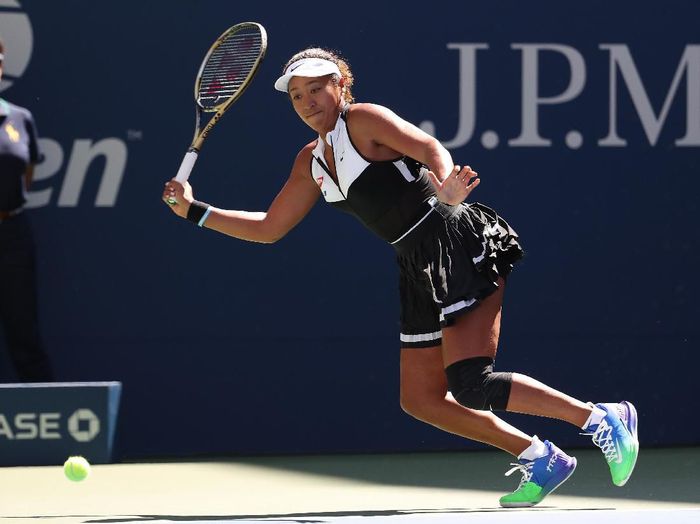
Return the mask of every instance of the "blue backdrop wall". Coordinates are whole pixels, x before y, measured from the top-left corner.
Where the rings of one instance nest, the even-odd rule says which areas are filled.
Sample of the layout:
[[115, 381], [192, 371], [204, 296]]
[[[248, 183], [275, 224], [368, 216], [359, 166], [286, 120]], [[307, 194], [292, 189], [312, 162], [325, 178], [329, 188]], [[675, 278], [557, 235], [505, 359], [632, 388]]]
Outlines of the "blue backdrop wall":
[[[298, 148], [314, 138], [272, 85], [287, 57], [312, 43], [341, 50], [354, 68], [357, 100], [383, 104], [442, 139], [458, 163], [473, 165], [483, 178], [474, 198], [498, 209], [520, 233], [528, 254], [509, 282], [498, 368], [524, 372], [583, 399], [597, 401], [633, 400], [640, 408], [643, 445], [700, 443], [695, 381], [698, 365], [698, 195], [700, 191], [700, 49], [697, 2], [676, 0], [650, 6], [631, 1], [586, 3], [497, 1], [368, 2], [310, 7], [288, 2], [269, 6], [208, 0], [169, 2], [63, 0], [58, 2], [4, 0], [0, 2], [0, 31], [7, 48], [1, 96], [33, 110], [46, 157], [29, 197], [38, 242], [41, 328], [60, 380], [118, 380], [124, 383], [117, 440], [124, 457], [213, 453], [276, 453], [452, 449], [478, 446], [415, 422], [401, 411], [398, 401], [398, 295], [392, 250], [353, 221], [320, 203], [300, 226], [274, 246], [249, 244], [198, 228], [173, 216], [159, 199], [164, 181], [173, 176], [190, 141], [193, 124], [192, 84], [201, 59], [213, 39], [236, 21], [259, 20], [269, 32], [269, 51], [255, 82], [209, 137], [191, 180], [198, 197], [221, 207], [264, 210], [284, 182]], [[557, 440], [561, 446], [589, 445], [577, 430], [560, 422], [506, 415], [526, 431]], [[15, 379], [3, 352], [2, 381]]]

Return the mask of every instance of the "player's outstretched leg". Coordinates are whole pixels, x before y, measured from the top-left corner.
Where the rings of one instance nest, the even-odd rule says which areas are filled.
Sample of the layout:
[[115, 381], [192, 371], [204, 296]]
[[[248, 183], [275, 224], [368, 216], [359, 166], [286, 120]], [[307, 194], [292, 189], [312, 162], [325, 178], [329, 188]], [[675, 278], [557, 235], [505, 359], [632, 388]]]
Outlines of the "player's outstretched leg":
[[604, 403], [596, 404], [591, 416], [583, 428], [584, 434], [592, 436], [593, 443], [601, 449], [610, 468], [613, 483], [618, 486], [623, 486], [629, 479], [636, 464], [639, 448], [637, 425], [638, 425], [637, 412], [632, 403], [625, 401], [618, 403]]
[[569, 478], [576, 468], [577, 463], [576, 458], [569, 456], [556, 446], [547, 440], [543, 442], [534, 436], [531, 445], [518, 458], [518, 462], [511, 465], [515, 466], [505, 474], [508, 476], [516, 471], [520, 471], [522, 476], [519, 486], [515, 491], [500, 498], [501, 507], [529, 507], [537, 504]]

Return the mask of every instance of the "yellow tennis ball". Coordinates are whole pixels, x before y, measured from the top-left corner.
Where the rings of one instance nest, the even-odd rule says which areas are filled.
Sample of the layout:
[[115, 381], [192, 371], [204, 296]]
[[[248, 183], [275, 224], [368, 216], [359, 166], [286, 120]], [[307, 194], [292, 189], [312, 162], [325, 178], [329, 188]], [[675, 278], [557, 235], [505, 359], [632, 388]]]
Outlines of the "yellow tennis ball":
[[88, 461], [83, 456], [71, 456], [64, 462], [64, 474], [69, 480], [78, 482], [83, 480], [89, 476], [91, 467]]

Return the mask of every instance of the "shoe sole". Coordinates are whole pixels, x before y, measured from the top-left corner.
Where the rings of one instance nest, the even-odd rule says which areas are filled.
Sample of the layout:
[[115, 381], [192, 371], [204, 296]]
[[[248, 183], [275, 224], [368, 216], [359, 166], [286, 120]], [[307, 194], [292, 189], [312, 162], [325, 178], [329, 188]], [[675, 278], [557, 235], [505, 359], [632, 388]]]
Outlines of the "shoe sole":
[[566, 476], [550, 489], [545, 492], [548, 486], [543, 487], [544, 494], [540, 500], [533, 502], [505, 503], [506, 504], [501, 503], [501, 507], [508, 508], [513, 508], [532, 507], [540, 503], [548, 495], [553, 492], [567, 480], [572, 475], [575, 470], [577, 466], [577, 460], [575, 457], [571, 457], [572, 459], [571, 463], [572, 465]]
[[616, 485], [620, 487], [624, 486], [631, 476], [634, 470], [638, 456], [639, 447], [638, 436], [638, 417], [636, 409], [633, 404], [627, 401], [623, 401], [620, 403], [626, 410], [628, 423], [626, 426], [632, 436], [634, 441], [635, 455], [630, 471], [625, 480]]

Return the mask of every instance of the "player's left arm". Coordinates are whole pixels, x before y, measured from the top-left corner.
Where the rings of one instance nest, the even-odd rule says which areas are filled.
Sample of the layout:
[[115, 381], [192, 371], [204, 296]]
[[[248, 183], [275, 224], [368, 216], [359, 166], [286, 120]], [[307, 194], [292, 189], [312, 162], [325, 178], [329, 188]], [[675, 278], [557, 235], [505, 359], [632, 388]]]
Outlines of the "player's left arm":
[[374, 104], [354, 104], [352, 115], [352, 130], [365, 137], [369, 137], [377, 145], [387, 147], [412, 158], [426, 165], [437, 175], [440, 180], [444, 180], [451, 172], [454, 164], [449, 151], [436, 139], [402, 118], [386, 107]]
[[371, 139], [374, 144], [386, 147], [416, 160], [429, 167], [429, 174], [440, 200], [449, 204], [461, 203], [479, 183], [478, 174], [468, 166], [461, 167], [455, 165], [450, 153], [439, 141], [416, 126], [405, 120], [386, 107], [374, 104], [353, 104], [352, 127], [354, 133]]

